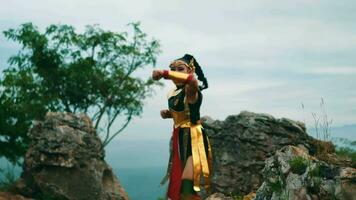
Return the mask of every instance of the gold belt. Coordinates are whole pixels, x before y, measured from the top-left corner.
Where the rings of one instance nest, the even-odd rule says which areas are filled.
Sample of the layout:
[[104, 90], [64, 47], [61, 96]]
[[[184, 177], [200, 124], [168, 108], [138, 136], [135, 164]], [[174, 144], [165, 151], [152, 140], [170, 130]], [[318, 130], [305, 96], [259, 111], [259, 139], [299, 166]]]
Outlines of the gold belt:
[[205, 152], [205, 148], [204, 143], [202, 129], [203, 128], [200, 122], [199, 120], [197, 124], [192, 124], [191, 122], [187, 122], [180, 125], [179, 127], [184, 128], [190, 128], [191, 140], [192, 156], [194, 169], [193, 173], [194, 177], [193, 176], [194, 190], [196, 191], [200, 191], [200, 184], [201, 172], [202, 174], [204, 179], [204, 183], [206, 190], [210, 189], [210, 176], [212, 168], [212, 156], [210, 143], [208, 138], [208, 159]]

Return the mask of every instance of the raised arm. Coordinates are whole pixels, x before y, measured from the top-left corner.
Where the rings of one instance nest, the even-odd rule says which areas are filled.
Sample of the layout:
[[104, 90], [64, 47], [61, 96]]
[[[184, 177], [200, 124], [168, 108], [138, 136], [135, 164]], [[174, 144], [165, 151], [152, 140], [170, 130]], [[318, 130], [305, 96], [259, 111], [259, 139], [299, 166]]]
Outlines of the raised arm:
[[185, 84], [186, 99], [188, 103], [192, 104], [196, 102], [198, 98], [198, 80], [195, 78], [193, 73], [185, 73], [169, 70], [154, 70], [152, 74], [152, 77], [154, 80], [158, 80], [162, 78], [171, 80], [177, 84]]
[[186, 99], [188, 103], [193, 104], [197, 101], [198, 97], [198, 89], [199, 85], [198, 84], [198, 80], [193, 76], [189, 82], [185, 85]]

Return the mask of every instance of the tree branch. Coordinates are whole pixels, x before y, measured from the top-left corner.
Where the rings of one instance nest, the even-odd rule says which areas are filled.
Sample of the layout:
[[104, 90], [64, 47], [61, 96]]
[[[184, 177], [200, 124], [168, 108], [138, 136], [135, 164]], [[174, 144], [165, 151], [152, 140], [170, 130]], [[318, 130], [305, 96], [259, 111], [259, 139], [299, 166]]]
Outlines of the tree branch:
[[133, 111], [129, 111], [131, 112], [128, 114], [127, 120], [119, 130], [113, 134], [110, 138], [103, 141], [103, 145], [102, 148], [103, 148], [112, 141], [113, 138], [115, 137], [126, 128], [130, 121], [131, 121], [132, 117]]
[[97, 129], [100, 121], [101, 121], [101, 119], [104, 113], [107, 106], [106, 103], [103, 108], [101, 110], [100, 112], [99, 110], [100, 114], [95, 124], [95, 129]]

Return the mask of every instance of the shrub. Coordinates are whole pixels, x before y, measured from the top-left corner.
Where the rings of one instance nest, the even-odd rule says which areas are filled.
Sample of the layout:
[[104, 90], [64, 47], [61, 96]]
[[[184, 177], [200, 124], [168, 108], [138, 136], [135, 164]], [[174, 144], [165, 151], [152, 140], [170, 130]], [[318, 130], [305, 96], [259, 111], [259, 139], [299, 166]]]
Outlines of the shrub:
[[355, 167], [356, 165], [356, 151], [348, 147], [338, 147], [336, 150], [336, 154], [341, 157], [343, 158], [350, 159], [352, 163], [352, 166]]
[[298, 156], [288, 161], [289, 165], [290, 165], [291, 169], [292, 172], [299, 175], [303, 174], [306, 170], [307, 166], [307, 160], [304, 158], [300, 156]]

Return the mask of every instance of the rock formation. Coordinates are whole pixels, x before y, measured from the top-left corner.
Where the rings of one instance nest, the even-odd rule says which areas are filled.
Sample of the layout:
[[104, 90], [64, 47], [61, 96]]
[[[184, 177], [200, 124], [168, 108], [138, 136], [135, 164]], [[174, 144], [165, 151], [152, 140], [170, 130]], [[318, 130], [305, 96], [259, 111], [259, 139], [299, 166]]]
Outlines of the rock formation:
[[221, 193], [215, 193], [211, 195], [207, 198], [204, 200], [235, 200], [231, 197], [228, 197]]
[[22, 196], [17, 194], [13, 194], [9, 192], [0, 192], [0, 200], [34, 200], [31, 198], [26, 198]]
[[[318, 160], [315, 156], [320, 150], [320, 142], [307, 134], [304, 123], [284, 118], [277, 119], [270, 115], [244, 111], [239, 114], [227, 117], [224, 121], [214, 120], [206, 116], [202, 119], [204, 128], [209, 136], [213, 152], [212, 193], [206, 200], [222, 200], [241, 199], [245, 200], [306, 199], [310, 200], [333, 199], [355, 199], [356, 169]], [[96, 200], [127, 200], [128, 197], [112, 170], [104, 160], [104, 153], [101, 142], [94, 129], [89, 118], [84, 115], [75, 115], [68, 113], [48, 113], [43, 121], [39, 121], [35, 123], [29, 134], [31, 142], [24, 161], [23, 172], [17, 184], [17, 189], [23, 196], [35, 199]], [[27, 199], [16, 194], [6, 193], [0, 193], [0, 200], [4, 195], [16, 199]], [[326, 154], [327, 160], [337, 160], [334, 154]]]
[[277, 200], [281, 199], [306, 200], [325, 200], [344, 199], [349, 200], [356, 199], [356, 169], [348, 167], [339, 167], [319, 160], [312, 156], [310, 156], [306, 150], [292, 146], [286, 146], [277, 151], [275, 155], [266, 160], [266, 164], [262, 172], [264, 179], [262, 186], [258, 190], [255, 200]]
[[30, 140], [30, 145], [25, 157], [22, 176], [17, 185], [20, 191], [24, 196], [33, 197], [37, 199], [86, 200], [114, 200], [129, 199], [109, 165], [104, 160], [104, 151], [101, 145], [101, 141], [92, 125], [91, 119], [84, 115], [76, 115], [69, 113], [47, 113], [44, 121], [39, 121], [35, 123], [29, 134]]
[[313, 154], [316, 150], [315, 140], [306, 133], [306, 129], [303, 123], [284, 118], [277, 119], [270, 115], [266, 114], [260, 114], [244, 111], [237, 115], [232, 115], [226, 118], [225, 121], [213, 120], [207, 117], [203, 117], [203, 125], [210, 138], [213, 152], [213, 163], [214, 161], [212, 180], [212, 191], [227, 194], [235, 194], [246, 195], [252, 191], [256, 191], [263, 181], [263, 177], [261, 172], [265, 164], [265, 159], [273, 155], [279, 149], [287, 145], [299, 146], [306, 149]]

